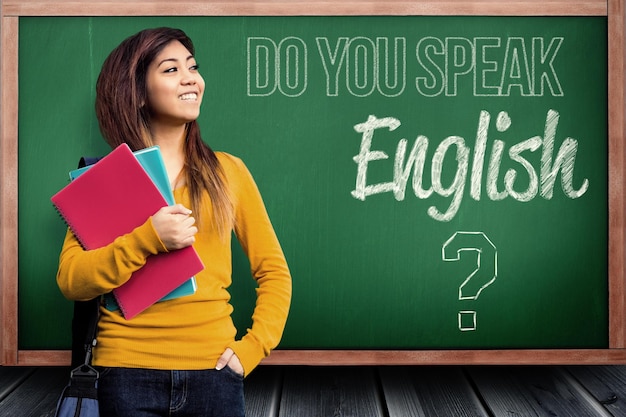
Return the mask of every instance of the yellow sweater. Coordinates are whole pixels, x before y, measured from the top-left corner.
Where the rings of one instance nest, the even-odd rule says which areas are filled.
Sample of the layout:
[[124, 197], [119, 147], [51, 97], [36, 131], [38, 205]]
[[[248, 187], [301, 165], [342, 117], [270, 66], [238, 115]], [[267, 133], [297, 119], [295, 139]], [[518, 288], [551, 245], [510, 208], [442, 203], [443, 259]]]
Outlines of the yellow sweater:
[[[253, 324], [241, 340], [235, 341], [236, 331], [230, 316], [233, 309], [229, 302], [230, 296], [227, 290], [231, 283], [231, 242], [220, 238], [212, 224], [211, 205], [207, 195], [202, 213], [192, 214], [201, 218], [201, 225], [194, 245], [206, 268], [196, 275], [198, 290], [194, 295], [157, 303], [130, 320], [125, 320], [118, 311], [112, 312], [102, 307], [93, 362], [95, 366], [185, 370], [214, 368], [218, 359], [227, 347], [232, 348], [241, 361], [247, 376], [280, 340], [285, 325], [291, 298], [291, 277], [282, 251], [253, 178], [241, 160], [225, 153], [217, 153], [234, 201], [235, 211], [234, 231], [249, 259], [252, 273], [258, 284], [256, 305], [253, 315]], [[62, 293], [70, 300], [87, 300], [108, 292], [125, 283], [134, 271], [142, 267], [148, 256], [166, 251], [152, 225], [150, 218], [145, 223], [126, 235], [120, 237], [106, 247], [85, 251], [71, 232], [67, 233], [60, 257], [57, 281]], [[175, 201], [190, 208], [189, 195], [186, 186], [174, 191]]]

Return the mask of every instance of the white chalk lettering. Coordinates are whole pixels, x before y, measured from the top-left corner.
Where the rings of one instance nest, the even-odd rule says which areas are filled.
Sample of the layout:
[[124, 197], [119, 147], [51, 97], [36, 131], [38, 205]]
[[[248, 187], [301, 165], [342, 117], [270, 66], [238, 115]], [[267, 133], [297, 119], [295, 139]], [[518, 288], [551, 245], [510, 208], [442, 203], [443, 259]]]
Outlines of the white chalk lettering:
[[[422, 135], [418, 135], [407, 158], [408, 141], [403, 138], [398, 141], [393, 165], [390, 169], [392, 177], [389, 181], [372, 184], [367, 183], [367, 172], [370, 163], [382, 163], [390, 157], [383, 151], [374, 149], [373, 142], [376, 130], [384, 128], [394, 132], [402, 123], [393, 117], [378, 118], [371, 114], [365, 122], [354, 125], [355, 132], [361, 133], [360, 151], [353, 159], [357, 165], [356, 187], [351, 193], [354, 198], [365, 201], [368, 196], [390, 192], [398, 202], [404, 200], [409, 176], [413, 175], [412, 189], [417, 198], [426, 199], [435, 194], [451, 200], [446, 210], [431, 205], [426, 213], [435, 220], [445, 222], [453, 219], [461, 207], [466, 185], [469, 180], [469, 196], [479, 202], [482, 194], [482, 185], [484, 179], [487, 197], [492, 201], [499, 201], [509, 197], [520, 202], [529, 202], [539, 195], [547, 200], [552, 199], [557, 176], [561, 175], [561, 189], [569, 199], [581, 198], [589, 188], [589, 181], [585, 178], [577, 190], [574, 186], [574, 170], [578, 145], [578, 140], [569, 137], [564, 139], [554, 157], [555, 140], [559, 117], [558, 111], [549, 110], [545, 120], [543, 136], [535, 136], [518, 142], [508, 147], [508, 158], [520, 168], [509, 168], [505, 173], [499, 186], [500, 170], [507, 145], [502, 139], [492, 140], [490, 154], [485, 176], [485, 161], [491, 117], [490, 113], [484, 110], [480, 113], [473, 154], [462, 136], [451, 135], [445, 138], [435, 149], [430, 166], [431, 182], [430, 187], [424, 186], [424, 173], [430, 139]], [[444, 163], [452, 159], [445, 156], [453, 151], [457, 169], [450, 184], [443, 184]], [[512, 119], [506, 111], [500, 111], [496, 119], [495, 130], [500, 133], [508, 132], [512, 125]], [[526, 154], [536, 152], [542, 147], [539, 170], [535, 168]], [[525, 178], [519, 186], [521, 173]]]
[[533, 68], [532, 72], [533, 76], [533, 87], [537, 96], [544, 96], [544, 81], [548, 86], [552, 96], [563, 96], [564, 94], [560, 83], [553, 65], [556, 55], [560, 48], [564, 39], [559, 37], [551, 39], [548, 49], [544, 51], [544, 39], [536, 36], [533, 40], [533, 57], [532, 62]]
[[328, 96], [339, 96], [340, 73], [345, 65], [345, 82], [346, 90], [352, 95], [358, 97], [367, 97], [378, 91], [382, 96], [393, 97], [403, 94], [406, 84], [406, 38], [396, 37], [391, 48], [389, 38], [377, 37], [376, 42], [366, 37], [345, 38], [347, 37], [339, 37], [331, 49], [329, 38], [319, 36], [316, 40], [321, 61], [326, 77], [326, 91]]
[[[463, 196], [468, 166], [468, 159], [469, 151], [466, 146], [463, 138], [456, 136], [450, 136], [440, 143], [435, 152], [432, 165], [432, 183], [434, 192], [443, 197], [453, 196], [451, 203], [447, 211], [443, 213], [434, 206], [428, 207], [428, 213], [432, 218], [443, 222], [451, 220], [455, 216], [459, 209]], [[453, 183], [446, 189], [441, 182], [441, 176], [443, 168], [443, 162], [448, 149], [454, 144], [457, 150], [456, 154], [457, 168]]]
[[277, 85], [276, 78], [276, 46], [272, 39], [263, 37], [253, 37], [248, 39], [247, 50], [247, 92], [248, 96], [268, 96], [274, 93]]
[[492, 56], [497, 53], [501, 43], [501, 38], [486, 38], [478, 37], [474, 39], [476, 53], [475, 56], [475, 64], [476, 68], [474, 78], [475, 96], [498, 96], [501, 89], [497, 86], [487, 84], [491, 73], [497, 74], [498, 66], [497, 57]]
[[434, 97], [440, 95], [443, 91], [445, 87], [444, 72], [437, 63], [437, 55], [445, 56], [445, 49], [443, 43], [440, 39], [432, 37], [426, 37], [421, 39], [417, 45], [416, 54], [418, 62], [423, 69], [427, 74], [427, 76], [420, 76], [416, 77], [416, 87], [418, 92], [423, 95], [429, 97]]
[[507, 96], [511, 95], [512, 87], [518, 87], [521, 96], [532, 96], [532, 83], [525, 42], [523, 38], [509, 38], [507, 44], [503, 62], [503, 70], [500, 84], [502, 95]]
[[431, 97], [440, 95], [455, 96], [459, 94], [459, 84], [466, 79], [473, 84], [473, 96], [505, 96], [518, 95], [522, 97], [532, 97], [543, 96], [548, 89], [552, 96], [564, 96], [554, 65], [556, 57], [564, 38], [554, 37], [545, 48], [545, 38], [535, 37], [529, 43], [526, 38], [516, 37], [501, 38], [493, 37], [478, 37], [471, 39], [460, 37], [448, 37], [442, 40], [434, 37], [425, 37], [418, 42], [416, 48], [416, 57], [420, 68], [415, 79], [416, 90], [424, 96]]
[[264, 37], [249, 37], [247, 48], [247, 96], [270, 96], [278, 89], [283, 95], [290, 97], [297, 97], [304, 93], [307, 87], [308, 78], [307, 71], [307, 48], [305, 43], [301, 38], [289, 37], [282, 39], [277, 45], [272, 39]]
[[[288, 36], [279, 40], [266, 37], [247, 37], [247, 95], [253, 97], [266, 97], [277, 93], [289, 97], [299, 97], [309, 89], [309, 59], [318, 60], [312, 68], [322, 68], [326, 95], [332, 97], [344, 94], [356, 97], [369, 97], [373, 95], [396, 97], [409, 91], [426, 97], [470, 95], [477, 97], [538, 97], [546, 95], [565, 96], [557, 72], [558, 54], [564, 42], [563, 37], [478, 37], [470, 38], [455, 36], [440, 38], [429, 36], [412, 40], [416, 43], [407, 47], [407, 37], [393, 37], [339, 36], [333, 39], [323, 36], [314, 37], [318, 56], [309, 57], [309, 45], [306, 40], [296, 36]], [[416, 65], [407, 64], [407, 48], [414, 48]], [[407, 89], [407, 71], [409, 67], [413, 70], [414, 88]]]
[[404, 163], [408, 141], [405, 139], [401, 139], [397, 148], [394, 167], [394, 174], [395, 182], [394, 195], [397, 201], [403, 201], [405, 194], [406, 184], [413, 168], [413, 180], [412, 184], [413, 190], [416, 196], [421, 199], [429, 198], [433, 191], [432, 188], [426, 189], [423, 188], [423, 176], [426, 159], [426, 155], [428, 148], [428, 139], [424, 136], [418, 136], [410, 153], [408, 159]]
[[371, 147], [374, 131], [381, 128], [388, 128], [391, 132], [400, 126], [400, 121], [392, 117], [379, 119], [374, 116], [370, 116], [366, 122], [354, 126], [355, 130], [363, 134], [362, 137], [360, 152], [352, 159], [358, 164], [357, 173], [356, 187], [352, 194], [357, 199], [364, 200], [367, 196], [395, 190], [394, 182], [379, 184], [372, 186], [367, 186], [367, 170], [369, 162], [374, 161], [387, 159], [388, 155], [382, 151], [370, 151]]
[[451, 37], [446, 39], [446, 51], [449, 52], [445, 54], [446, 92], [446, 96], [457, 96], [457, 85], [460, 76], [465, 75], [471, 72], [474, 66], [473, 56], [474, 56], [472, 43], [468, 39], [462, 38]]
[[390, 97], [395, 97], [402, 94], [406, 85], [406, 39], [402, 37], [398, 37], [394, 38], [394, 46], [390, 53], [389, 39], [384, 37], [378, 37], [377, 40], [377, 89], [383, 96]]
[[331, 50], [328, 38], [320, 37], [316, 39], [319, 53], [326, 76], [326, 92], [327, 96], [339, 96], [339, 80], [340, 70], [343, 64], [346, 46], [350, 39], [346, 37], [339, 37], [333, 50]]
[[578, 145], [577, 140], [570, 138], [566, 138], [562, 144], [553, 163], [552, 157], [553, 157], [554, 144], [559, 118], [559, 113], [551, 109], [547, 116], [543, 141], [543, 150], [541, 158], [541, 196], [547, 199], [551, 199], [553, 195], [554, 184], [559, 170], [561, 171], [563, 190], [568, 197], [573, 199], [582, 196], [587, 191], [589, 184], [587, 179], [584, 180], [580, 188], [576, 190], [572, 187], [574, 168]]

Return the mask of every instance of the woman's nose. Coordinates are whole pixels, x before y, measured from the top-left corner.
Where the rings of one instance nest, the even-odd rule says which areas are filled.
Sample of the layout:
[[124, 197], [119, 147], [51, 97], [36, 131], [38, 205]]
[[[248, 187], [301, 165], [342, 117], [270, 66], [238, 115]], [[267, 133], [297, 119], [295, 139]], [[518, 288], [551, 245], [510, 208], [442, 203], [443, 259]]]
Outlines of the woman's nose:
[[197, 83], [197, 78], [196, 80], [197, 75], [190, 71], [191, 70], [185, 69], [181, 81], [182, 84], [187, 85], [193, 85]]
[[187, 85], [195, 85], [197, 82], [194, 76], [190, 74], [188, 74], [181, 80], [182, 84]]

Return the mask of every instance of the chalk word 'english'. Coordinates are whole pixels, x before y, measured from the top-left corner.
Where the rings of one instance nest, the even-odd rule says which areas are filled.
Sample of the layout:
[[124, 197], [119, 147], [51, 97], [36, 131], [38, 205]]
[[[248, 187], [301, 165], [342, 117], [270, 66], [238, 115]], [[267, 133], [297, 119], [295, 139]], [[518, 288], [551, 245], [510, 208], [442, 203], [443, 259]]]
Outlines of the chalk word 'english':
[[[356, 185], [351, 194], [355, 198], [363, 201], [369, 196], [392, 191], [397, 202], [404, 200], [408, 177], [413, 173], [412, 189], [418, 199], [427, 199], [434, 193], [445, 198], [451, 197], [450, 206], [444, 211], [432, 205], [426, 212], [433, 219], [444, 222], [451, 221], [460, 209], [469, 171], [470, 195], [476, 201], [481, 200], [488, 134], [491, 117], [488, 111], [480, 111], [476, 140], [470, 172], [470, 150], [461, 136], [449, 136], [438, 145], [432, 158], [431, 171], [431, 187], [424, 188], [423, 179], [429, 140], [426, 136], [419, 135], [406, 158], [408, 140], [402, 138], [397, 145], [394, 163], [390, 170], [393, 176], [392, 181], [367, 185], [367, 174], [370, 163], [390, 158], [384, 151], [371, 149], [375, 131], [384, 128], [393, 131], [401, 125], [400, 121], [393, 117], [378, 118], [372, 115], [365, 122], [354, 125], [354, 130], [362, 134], [360, 152], [353, 159], [357, 165]], [[546, 200], [552, 199], [557, 175], [561, 173], [561, 184], [564, 194], [571, 199], [576, 199], [586, 194], [590, 182], [585, 178], [576, 190], [573, 185], [574, 170], [579, 141], [569, 137], [563, 141], [555, 157], [554, 152], [555, 138], [560, 114], [554, 110], [548, 110], [543, 136], [535, 136], [511, 146], [507, 152], [510, 160], [520, 165], [520, 170], [525, 172], [528, 178], [528, 186], [520, 191], [516, 186], [519, 171], [509, 168], [504, 175], [504, 187], [498, 187], [498, 181], [505, 145], [503, 140], [493, 140], [486, 172], [486, 194], [491, 201], [499, 201], [509, 197], [521, 202], [531, 201], [539, 194]], [[447, 152], [455, 152], [456, 172], [451, 184], [446, 187], [442, 182], [443, 165]], [[507, 131], [511, 125], [511, 118], [507, 112], [501, 110], [496, 119], [496, 130], [502, 133]], [[537, 170], [522, 153], [538, 151], [542, 146], [540, 166]]]

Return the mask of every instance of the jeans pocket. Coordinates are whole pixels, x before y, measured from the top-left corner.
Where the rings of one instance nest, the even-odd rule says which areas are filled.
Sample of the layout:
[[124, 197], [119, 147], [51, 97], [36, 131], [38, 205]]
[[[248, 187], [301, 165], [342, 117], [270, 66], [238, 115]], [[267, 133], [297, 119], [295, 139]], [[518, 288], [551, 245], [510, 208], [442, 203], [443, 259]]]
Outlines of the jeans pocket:
[[243, 380], [244, 376], [241, 374], [232, 369], [230, 366], [226, 365], [223, 369], [222, 371], [226, 371], [228, 374], [232, 376], [238, 380]]

